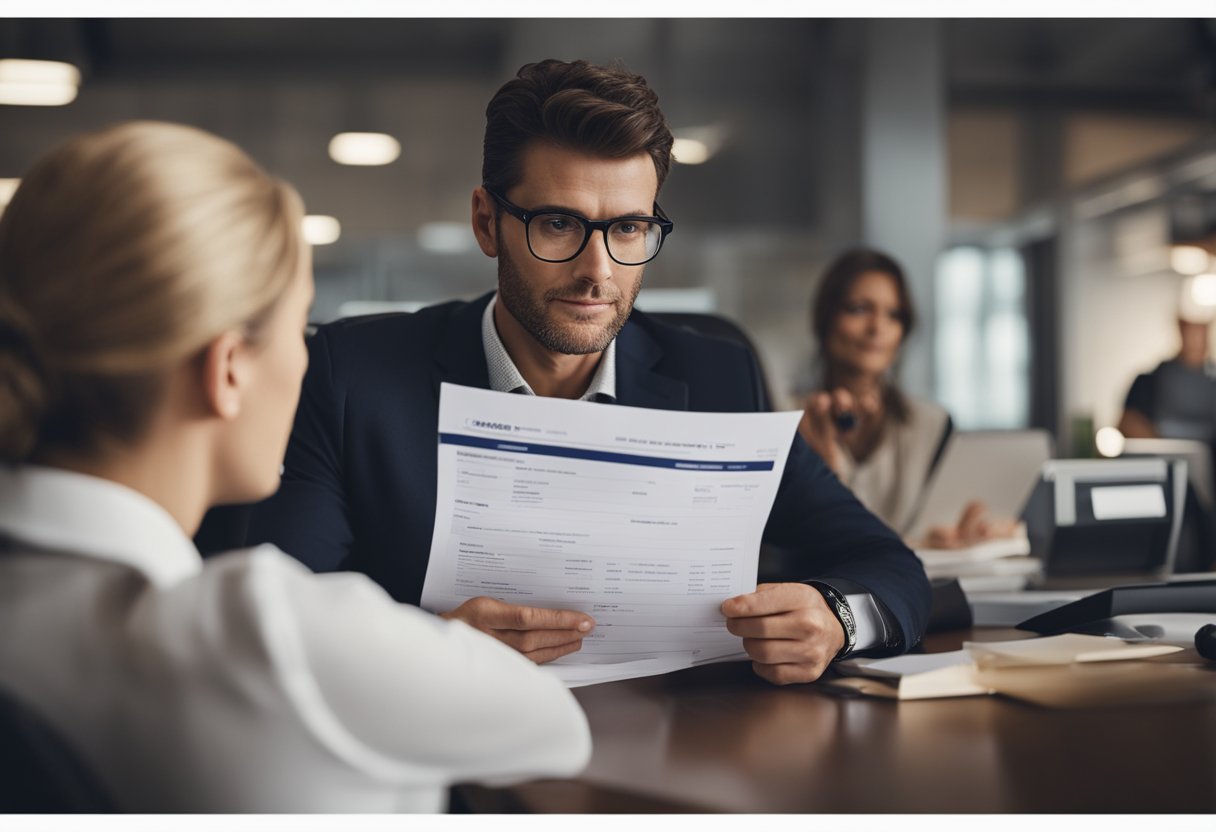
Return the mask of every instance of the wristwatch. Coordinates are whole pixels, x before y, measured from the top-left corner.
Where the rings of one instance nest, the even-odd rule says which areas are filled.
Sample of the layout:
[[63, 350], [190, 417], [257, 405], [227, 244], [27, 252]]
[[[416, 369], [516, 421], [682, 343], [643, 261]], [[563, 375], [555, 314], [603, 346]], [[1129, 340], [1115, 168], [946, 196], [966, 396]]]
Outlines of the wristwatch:
[[808, 584], [820, 592], [828, 606], [839, 621], [845, 634], [845, 644], [831, 661], [837, 661], [847, 656], [854, 649], [857, 639], [857, 626], [852, 610], [845, 596], [833, 587], [821, 582], [813, 581]]

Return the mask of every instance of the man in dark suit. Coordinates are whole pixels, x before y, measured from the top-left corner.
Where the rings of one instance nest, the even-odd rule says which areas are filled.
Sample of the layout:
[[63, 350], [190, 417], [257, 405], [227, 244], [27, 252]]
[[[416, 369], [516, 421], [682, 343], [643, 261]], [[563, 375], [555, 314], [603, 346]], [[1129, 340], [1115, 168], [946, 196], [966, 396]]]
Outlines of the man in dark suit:
[[[401, 601], [419, 602], [435, 519], [439, 384], [443, 381], [503, 391], [672, 410], [759, 411], [768, 409], [752, 355], [741, 346], [670, 327], [632, 310], [646, 263], [656, 256], [672, 226], [655, 200], [670, 166], [672, 138], [653, 93], [641, 76], [579, 62], [547, 61], [526, 66], [495, 95], [487, 110], [483, 182], [472, 195], [472, 226], [483, 253], [498, 260], [498, 291], [471, 302], [452, 302], [407, 315], [354, 319], [323, 326], [310, 342], [311, 360], [289, 448], [281, 492], [254, 511], [249, 542], [271, 541], [319, 571], [350, 569], [367, 573]], [[795, 581], [767, 584], [721, 604], [730, 631], [740, 636], [758, 674], [776, 683], [813, 681], [834, 658], [859, 650], [897, 652], [919, 642], [928, 613], [929, 589], [921, 564], [895, 535], [861, 506], [797, 436], [763, 537], [770, 543], [800, 550]], [[541, 663], [575, 651], [595, 623], [582, 612], [517, 606], [489, 598], [473, 598], [446, 614], [487, 632]]]

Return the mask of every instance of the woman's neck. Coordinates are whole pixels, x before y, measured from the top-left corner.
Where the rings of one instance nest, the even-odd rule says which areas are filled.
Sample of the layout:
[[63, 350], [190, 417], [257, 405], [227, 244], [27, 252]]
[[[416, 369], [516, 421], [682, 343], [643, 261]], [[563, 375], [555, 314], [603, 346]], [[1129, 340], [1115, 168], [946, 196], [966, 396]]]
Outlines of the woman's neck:
[[885, 386], [883, 376], [864, 373], [850, 372], [838, 369], [828, 371], [826, 388], [830, 389], [843, 388], [849, 391], [855, 398], [864, 395], [878, 395], [881, 400], [881, 394]]
[[41, 455], [36, 461], [40, 464], [101, 478], [123, 485], [145, 496], [165, 509], [188, 537], [195, 534], [210, 503], [211, 472], [199, 445], [181, 436], [171, 441], [161, 441], [151, 438], [134, 447], [116, 446], [91, 454], [52, 451]]

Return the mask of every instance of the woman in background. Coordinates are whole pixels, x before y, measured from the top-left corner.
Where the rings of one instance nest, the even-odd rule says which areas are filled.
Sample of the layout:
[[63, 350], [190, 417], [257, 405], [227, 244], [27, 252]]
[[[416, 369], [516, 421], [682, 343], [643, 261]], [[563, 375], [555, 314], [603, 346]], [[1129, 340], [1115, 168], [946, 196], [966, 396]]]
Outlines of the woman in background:
[[317, 576], [271, 546], [202, 561], [190, 538], [210, 505], [258, 500], [274, 492], [307, 361], [304, 331], [313, 294], [310, 253], [300, 234], [302, 206], [296, 191], [262, 171], [234, 145], [193, 128], [149, 122], [119, 125], [69, 141], [33, 166], [0, 220], [0, 572], [0, 689], [49, 723], [91, 770], [116, 808], [143, 811], [435, 811], [443, 808], [446, 787], [455, 781], [571, 775], [583, 767], [590, 751], [587, 724], [575, 700], [557, 680], [490, 636], [395, 602], [363, 575], [348, 573]]
[[[937, 404], [907, 396], [896, 384], [895, 373], [902, 346], [915, 325], [915, 311], [902, 267], [887, 254], [860, 247], [843, 253], [829, 266], [819, 284], [811, 308], [812, 332], [817, 345], [821, 389], [808, 395], [799, 433], [865, 505], [896, 532], [905, 533], [912, 524], [923, 488], [952, 428], [949, 414]], [[1011, 531], [1009, 524], [987, 521], [981, 503], [966, 505], [957, 527], [934, 528], [928, 540], [909, 543], [944, 547], [966, 545]]]

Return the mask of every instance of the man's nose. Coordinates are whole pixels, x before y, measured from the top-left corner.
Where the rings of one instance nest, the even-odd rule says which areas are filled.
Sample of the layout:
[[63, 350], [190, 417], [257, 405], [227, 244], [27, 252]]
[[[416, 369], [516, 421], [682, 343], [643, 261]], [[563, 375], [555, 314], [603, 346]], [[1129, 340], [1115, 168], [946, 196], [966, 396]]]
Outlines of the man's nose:
[[607, 250], [607, 243], [605, 233], [598, 229], [593, 231], [584, 249], [575, 260], [575, 277], [581, 279], [598, 283], [607, 281], [612, 279], [615, 265]]

